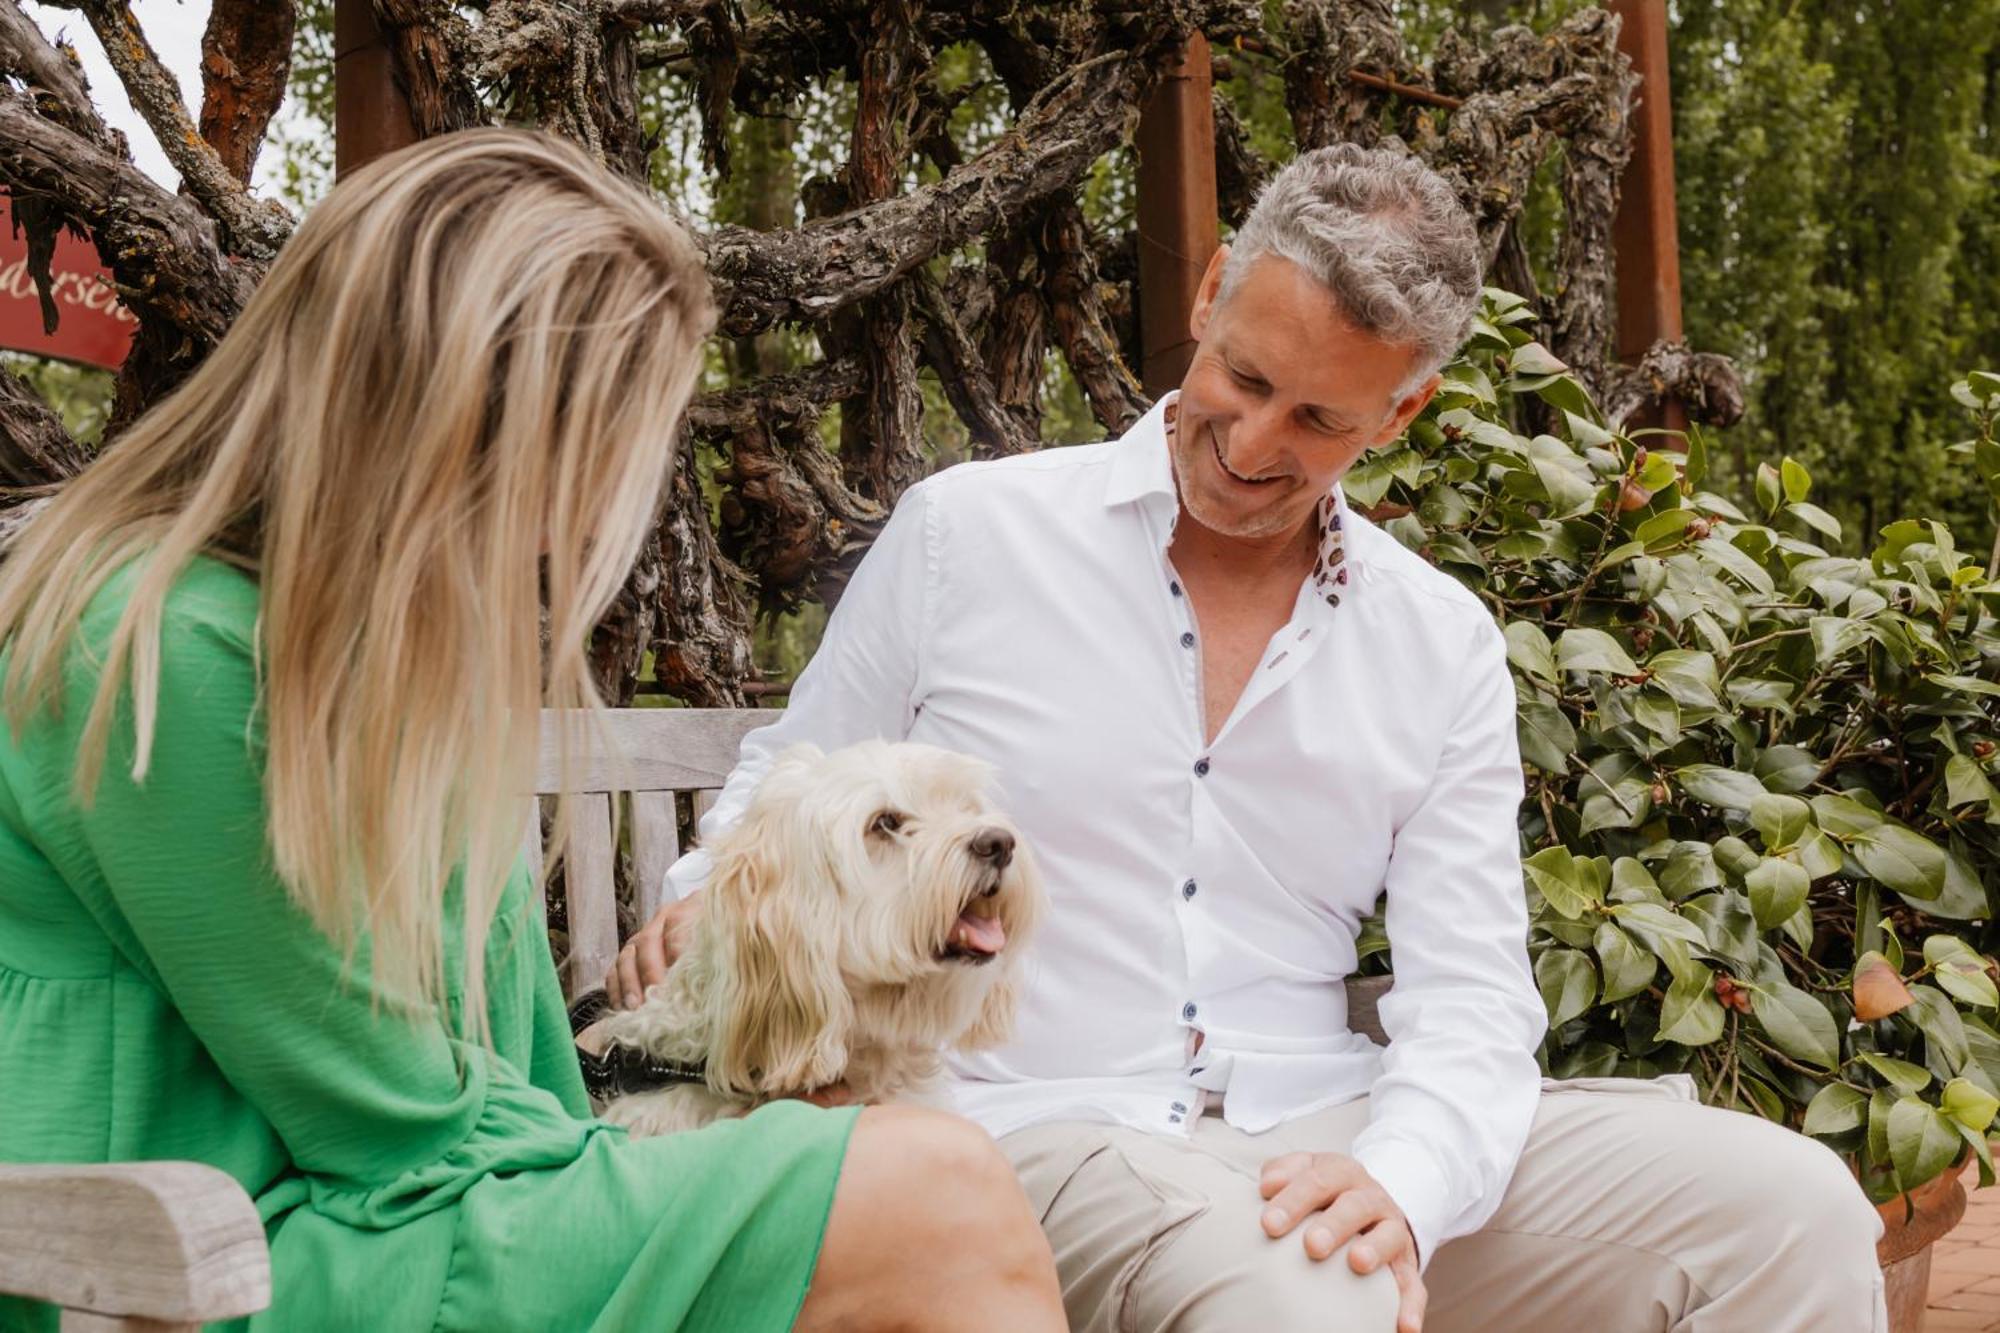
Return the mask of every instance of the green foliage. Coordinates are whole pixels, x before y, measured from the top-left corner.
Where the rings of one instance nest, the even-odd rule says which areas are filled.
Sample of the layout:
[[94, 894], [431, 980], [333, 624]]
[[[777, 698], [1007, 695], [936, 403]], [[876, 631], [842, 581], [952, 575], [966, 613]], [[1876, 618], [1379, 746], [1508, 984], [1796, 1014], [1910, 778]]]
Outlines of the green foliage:
[[1984, 514], [1984, 496], [1933, 447], [1957, 411], [1942, 393], [1959, 366], [2000, 361], [2000, 1], [1914, 9], [1877, 0], [1839, 6], [1823, 0], [1691, 0], [1678, 6], [1670, 47], [1686, 330], [1693, 346], [1732, 355], [1746, 374], [1748, 410], [1718, 468], [1732, 494], [1750, 484], [1751, 459], [1788, 452], [1819, 476], [1827, 510], [1869, 532], [1901, 513], [1924, 512], [1959, 526]]
[[[1939, 1173], [1990, 1126], [2000, 1099], [2000, 1008], [1989, 963], [1974, 946], [2000, 880], [2000, 795], [1994, 785], [2000, 587], [1939, 521], [1890, 522], [1867, 554], [1842, 554], [1838, 524], [1813, 504], [1814, 478], [1795, 458], [1761, 468], [1748, 510], [1707, 489], [1709, 462], [1698, 440], [1684, 453], [1607, 430], [1580, 387], [1530, 335], [1535, 315], [1519, 298], [1490, 290], [1470, 345], [1405, 441], [1361, 463], [1345, 484], [1397, 537], [1469, 584], [1502, 622], [1516, 684], [1529, 795], [1520, 813], [1536, 975], [1552, 1020], [1543, 1060], [1554, 1075], [1692, 1073], [1710, 1100], [1802, 1126], [1855, 1157], [1870, 1191], [1884, 1197]], [[1973, 375], [1956, 388], [1980, 433], [1960, 447], [2000, 495], [2000, 377]], [[1515, 429], [1528, 395], [1557, 408], [1563, 434], [1525, 437]], [[1856, 1007], [1855, 974], [1874, 967], [1868, 985], [1896, 999]]]

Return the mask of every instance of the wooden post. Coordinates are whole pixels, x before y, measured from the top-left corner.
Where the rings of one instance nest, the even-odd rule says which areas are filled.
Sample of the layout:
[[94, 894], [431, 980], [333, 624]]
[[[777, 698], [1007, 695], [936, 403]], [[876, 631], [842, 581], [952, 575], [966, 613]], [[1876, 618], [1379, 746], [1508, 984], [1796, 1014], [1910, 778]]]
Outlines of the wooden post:
[[381, 155], [418, 141], [408, 100], [395, 77], [394, 56], [379, 25], [373, 0], [334, 0], [335, 87], [335, 165], [337, 178]]
[[1210, 53], [1206, 38], [1198, 32], [1191, 37], [1180, 65], [1153, 90], [1143, 107], [1136, 138], [1138, 156], [1137, 202], [1141, 378], [1146, 392], [1155, 399], [1178, 386], [1195, 349], [1187, 323], [1203, 272], [1219, 244]]
[[[1633, 118], [1633, 153], [1622, 179], [1619, 205], [1613, 226], [1617, 275], [1618, 356], [1623, 362], [1636, 362], [1658, 341], [1678, 341], [1683, 337], [1668, 63], [1667, 0], [1606, 0], [1606, 7], [1621, 19], [1618, 43], [1640, 78]], [[1684, 430], [1688, 423], [1681, 401], [1669, 397], [1658, 411], [1644, 411], [1630, 424]]]

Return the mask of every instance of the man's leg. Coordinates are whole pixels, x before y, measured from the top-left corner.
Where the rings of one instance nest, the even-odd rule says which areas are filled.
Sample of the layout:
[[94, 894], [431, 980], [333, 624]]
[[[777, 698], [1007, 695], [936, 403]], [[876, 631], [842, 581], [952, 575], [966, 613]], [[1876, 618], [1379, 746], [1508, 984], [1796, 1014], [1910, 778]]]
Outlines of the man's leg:
[[[1247, 1330], [1326, 1330], [1341, 1333], [1391, 1333], [1398, 1293], [1386, 1270], [1362, 1278], [1348, 1268], [1344, 1251], [1318, 1264], [1306, 1257], [1299, 1233], [1272, 1241], [1262, 1230], [1258, 1172], [1264, 1161], [1291, 1149], [1240, 1133], [1210, 1115], [1198, 1121], [1192, 1141], [1095, 1124], [1065, 1123], [1034, 1127], [1001, 1139], [1052, 1244], [1072, 1329], [1080, 1333], [1243, 1333]], [[1365, 1107], [1357, 1104], [1334, 1129], [1344, 1145], [1365, 1121]]]
[[1481, 1232], [1443, 1245], [1425, 1274], [1430, 1297], [1425, 1333], [1507, 1333], [1512, 1330], [1588, 1329], [1624, 1333], [1879, 1333], [1886, 1328], [1874, 1248], [1880, 1221], [1840, 1159], [1820, 1144], [1749, 1114], [1708, 1108], [1655, 1084], [1592, 1079], [1590, 1086], [1545, 1092], [1523, 1157], [1496, 1217]]

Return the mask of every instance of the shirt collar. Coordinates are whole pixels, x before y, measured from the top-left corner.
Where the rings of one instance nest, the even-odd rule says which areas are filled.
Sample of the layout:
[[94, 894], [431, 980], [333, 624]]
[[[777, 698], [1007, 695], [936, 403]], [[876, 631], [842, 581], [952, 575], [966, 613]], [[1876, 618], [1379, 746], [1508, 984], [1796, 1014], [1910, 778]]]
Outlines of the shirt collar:
[[[1114, 445], [1104, 496], [1105, 507], [1114, 507], [1142, 500], [1163, 500], [1177, 504], [1177, 491], [1167, 437], [1169, 411], [1178, 401], [1178, 389], [1164, 395]], [[1350, 539], [1355, 524], [1338, 482], [1321, 500], [1318, 515], [1321, 534], [1319, 553], [1312, 576], [1316, 585], [1332, 593], [1345, 588], [1349, 571], [1360, 567]]]

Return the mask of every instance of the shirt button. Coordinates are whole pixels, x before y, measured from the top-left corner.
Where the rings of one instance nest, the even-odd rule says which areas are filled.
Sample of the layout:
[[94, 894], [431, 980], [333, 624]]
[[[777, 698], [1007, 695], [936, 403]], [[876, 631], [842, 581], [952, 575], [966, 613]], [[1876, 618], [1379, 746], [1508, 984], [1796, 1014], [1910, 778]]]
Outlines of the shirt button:
[[1210, 763], [1206, 756], [1197, 760], [1194, 766], [1194, 771], [1197, 776], [1206, 776], [1210, 769]]
[[1195, 645], [1196, 639], [1195, 635], [1191, 632], [1184, 632], [1180, 637], [1181, 646], [1185, 648], [1191, 648]]
[[1196, 895], [1197, 889], [1197, 884], [1195, 880], [1189, 879], [1182, 886], [1181, 892], [1184, 899], [1191, 899]]
[[1181, 1013], [1183, 1021], [1192, 1022], [1195, 1018], [1197, 1014], [1197, 1006], [1192, 1002], [1186, 1002], [1183, 1007]]
[[1183, 589], [1176, 579], [1175, 581], [1170, 581], [1170, 591], [1173, 596], [1178, 597], [1183, 596]]

